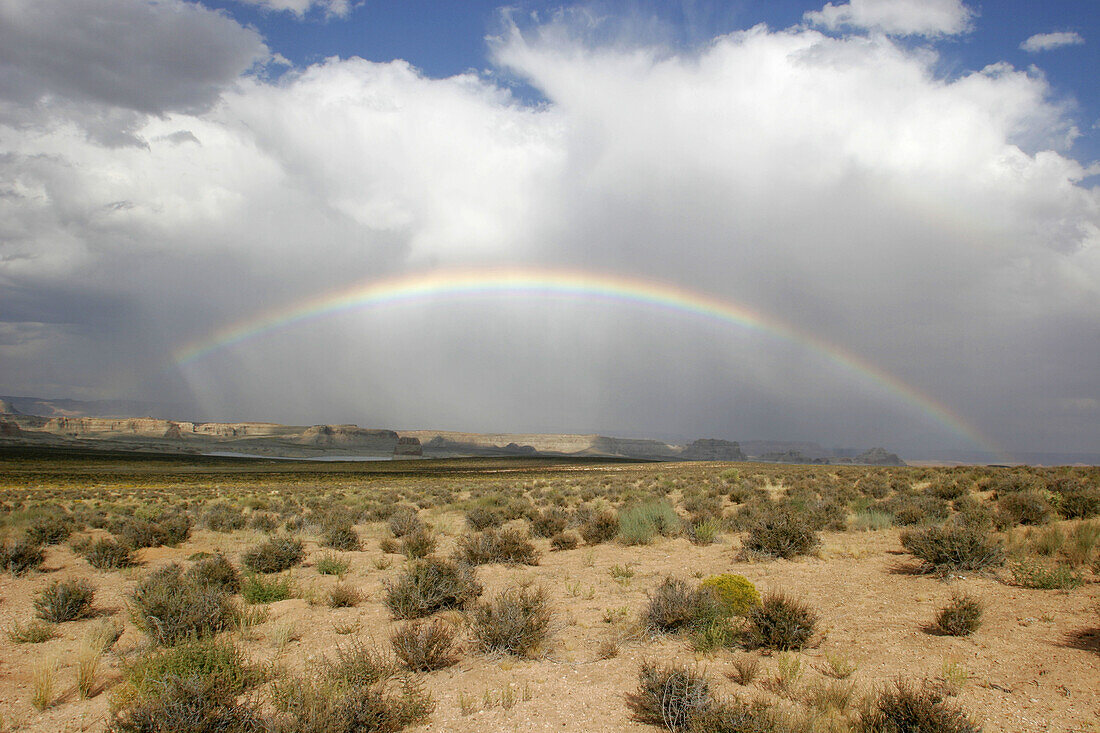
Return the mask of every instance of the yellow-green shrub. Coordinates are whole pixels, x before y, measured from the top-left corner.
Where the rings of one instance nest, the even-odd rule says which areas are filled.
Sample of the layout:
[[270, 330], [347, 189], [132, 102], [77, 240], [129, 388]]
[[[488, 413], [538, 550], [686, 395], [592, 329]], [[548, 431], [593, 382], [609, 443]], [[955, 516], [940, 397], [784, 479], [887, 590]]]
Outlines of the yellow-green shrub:
[[702, 587], [711, 589], [719, 600], [728, 607], [731, 613], [742, 616], [747, 614], [752, 607], [760, 603], [760, 596], [753, 583], [742, 576], [727, 573], [708, 576], [701, 583]]

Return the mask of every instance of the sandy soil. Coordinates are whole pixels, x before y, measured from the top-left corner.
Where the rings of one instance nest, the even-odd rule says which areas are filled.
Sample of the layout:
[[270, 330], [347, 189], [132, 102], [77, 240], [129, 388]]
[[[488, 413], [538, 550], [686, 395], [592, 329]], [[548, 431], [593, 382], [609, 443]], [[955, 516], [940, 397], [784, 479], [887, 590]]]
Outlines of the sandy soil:
[[[911, 559], [901, 552], [896, 530], [827, 534], [819, 557], [791, 561], [737, 562], [735, 538], [699, 548], [682, 539], [660, 539], [649, 546], [633, 548], [610, 544], [551, 554], [545, 540], [537, 541], [544, 553], [539, 567], [482, 566], [477, 572], [488, 593], [512, 583], [542, 583], [553, 600], [558, 625], [554, 641], [542, 659], [489, 658], [466, 651], [457, 666], [425, 676], [437, 705], [430, 722], [418, 730], [471, 731], [597, 731], [654, 730], [630, 720], [623, 694], [635, 688], [639, 664], [646, 659], [699, 662], [723, 691], [747, 697], [767, 694], [758, 683], [743, 689], [726, 677], [740, 651], [698, 656], [681, 637], [623, 639], [616, 658], [596, 659], [601, 640], [623, 637], [625, 625], [605, 621], [608, 609], [636, 617], [650, 590], [667, 574], [688, 578], [726, 571], [745, 575], [763, 591], [781, 589], [801, 597], [819, 612], [826, 632], [820, 645], [801, 654], [807, 671], [798, 684], [812, 684], [827, 654], [844, 656], [859, 665], [851, 679], [864, 691], [900, 676], [939, 678], [948, 664], [970, 676], [956, 699], [991, 731], [1100, 731], [1100, 648], [1082, 632], [1095, 627], [1100, 586], [1094, 583], [1069, 593], [1020, 589], [986, 576], [947, 581], [911, 574]], [[274, 660], [294, 670], [352, 637], [338, 630], [385, 642], [393, 625], [381, 601], [384, 580], [401, 572], [402, 558], [380, 552], [382, 525], [360, 525], [365, 551], [345, 554], [353, 566], [345, 581], [362, 590], [366, 600], [354, 608], [336, 610], [298, 598], [271, 604], [268, 621], [249, 632], [243, 646], [253, 660]], [[15, 644], [0, 636], [0, 711], [5, 731], [102, 731], [106, 725], [109, 693], [81, 701], [75, 691], [75, 659], [82, 637], [94, 619], [60, 624], [61, 637], [42, 644]], [[98, 611], [126, 621], [126, 593], [144, 571], [200, 551], [223, 550], [233, 557], [260, 536], [248, 531], [227, 535], [199, 530], [181, 547], [140, 550], [144, 567], [121, 572], [98, 572], [64, 546], [49, 548], [45, 571], [22, 578], [0, 576], [0, 614], [4, 625], [33, 618], [32, 595], [55, 578], [81, 576], [96, 583]], [[923, 629], [959, 587], [986, 600], [985, 624], [970, 638], [937, 637]], [[41, 714], [30, 705], [32, 666], [43, 660], [57, 661], [57, 699]], [[141, 649], [142, 635], [127, 620], [126, 631], [101, 666], [100, 678], [107, 689], [119, 677], [124, 659]], [[308, 564], [293, 573], [303, 590], [318, 594], [337, 581], [318, 574]], [[457, 515], [433, 518], [446, 533], [439, 549], [447, 554], [462, 523]], [[278, 628], [291, 624], [301, 637], [278, 651], [272, 642]], [[617, 564], [635, 571], [632, 578], [616, 582], [608, 571]], [[763, 658], [765, 671], [774, 674], [776, 659]], [[377, 567], [383, 556], [393, 562], [387, 568]], [[313, 557], [320, 552], [315, 543], [307, 544]]]

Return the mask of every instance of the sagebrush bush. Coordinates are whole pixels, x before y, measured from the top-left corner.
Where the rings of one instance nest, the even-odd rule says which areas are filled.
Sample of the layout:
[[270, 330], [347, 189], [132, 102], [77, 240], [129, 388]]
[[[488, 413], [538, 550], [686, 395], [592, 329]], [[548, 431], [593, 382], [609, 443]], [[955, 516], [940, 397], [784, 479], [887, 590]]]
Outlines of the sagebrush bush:
[[119, 569], [136, 565], [136, 560], [132, 548], [112, 538], [102, 538], [97, 540], [86, 543], [75, 544], [73, 549], [94, 567], [101, 570]]
[[35, 599], [34, 604], [38, 618], [51, 623], [59, 623], [83, 618], [89, 614], [95, 593], [94, 586], [87, 580], [73, 578], [65, 580], [56, 580], [40, 592]]
[[129, 518], [114, 531], [121, 543], [134, 548], [165, 546], [175, 546], [186, 540], [190, 535], [192, 524], [190, 517], [182, 514], [174, 514], [161, 517], [156, 522], [137, 518]]
[[361, 544], [360, 539], [357, 533], [351, 525], [341, 525], [328, 528], [324, 534], [322, 542], [324, 546], [339, 550], [348, 551], [357, 551], [361, 549]]
[[929, 684], [917, 685], [899, 679], [894, 685], [881, 691], [871, 702], [861, 721], [862, 729], [868, 733], [902, 733], [908, 731], [923, 733], [980, 733], [981, 728], [972, 722], [964, 711], [946, 703], [943, 694]]
[[935, 628], [941, 634], [953, 636], [968, 636], [980, 628], [983, 611], [983, 605], [980, 600], [968, 595], [956, 595], [948, 605], [941, 609], [936, 619]]
[[949, 522], [941, 525], [935, 525], [922, 529], [905, 531], [901, 536], [901, 544], [905, 549], [923, 562], [921, 569], [925, 572], [945, 573], [978, 571], [1001, 564], [1004, 560], [1004, 551], [998, 542], [985, 530]]
[[241, 508], [222, 503], [209, 505], [203, 515], [203, 522], [210, 530], [221, 532], [231, 532], [246, 527], [247, 521]]
[[744, 616], [756, 605], [760, 603], [760, 595], [753, 583], [743, 576], [726, 573], [708, 576], [700, 583], [701, 587], [711, 589], [732, 615]]
[[569, 525], [571, 516], [568, 511], [560, 507], [552, 507], [541, 510], [530, 519], [531, 532], [536, 536], [546, 538], [551, 538], [563, 532]]
[[550, 543], [552, 551], [562, 551], [575, 549], [579, 543], [579, 538], [572, 532], [566, 532], [554, 535], [550, 540]]
[[749, 624], [744, 633], [745, 645], [751, 649], [761, 648], [781, 651], [800, 650], [810, 645], [813, 639], [818, 618], [816, 613], [806, 604], [781, 592], [775, 592], [764, 595], [759, 604], [752, 607], [747, 616]]
[[13, 540], [4, 539], [0, 547], [0, 568], [9, 573], [18, 576], [39, 567], [45, 559], [45, 553], [40, 544], [25, 537]]
[[812, 552], [820, 544], [820, 540], [807, 518], [787, 509], [777, 509], [765, 513], [759, 517], [750, 525], [742, 546], [745, 551], [777, 558], [789, 558]]
[[455, 650], [456, 635], [453, 627], [441, 619], [434, 619], [428, 622], [413, 621], [404, 623], [395, 630], [390, 638], [394, 652], [404, 665], [413, 671], [425, 672], [452, 666], [459, 660]]
[[619, 521], [616, 514], [605, 511], [597, 514], [582, 524], [579, 530], [581, 536], [587, 545], [594, 545], [610, 541], [619, 533]]
[[248, 569], [258, 573], [275, 573], [289, 569], [300, 563], [304, 556], [304, 546], [301, 540], [291, 537], [273, 537], [244, 553], [243, 562]]
[[400, 552], [408, 558], [413, 559], [426, 557], [434, 552], [437, 545], [437, 541], [430, 530], [425, 527], [421, 527], [405, 535], [401, 541], [400, 546]]
[[552, 615], [545, 591], [541, 587], [531, 588], [509, 588], [502, 591], [487, 602], [477, 604], [472, 611], [471, 626], [475, 644], [480, 651], [491, 653], [506, 653], [518, 656], [532, 656], [543, 648], [550, 635]]
[[1037, 525], [1046, 523], [1054, 514], [1054, 509], [1050, 502], [1048, 495], [1044, 492], [1029, 490], [1003, 495], [998, 499], [996, 517], [999, 525], [1006, 528], [1018, 525]]
[[209, 635], [230, 627], [237, 614], [228, 592], [217, 586], [205, 584], [185, 574], [179, 564], [171, 563], [149, 574], [137, 585], [130, 597], [131, 617], [137, 627], [158, 644], [172, 645], [191, 638]]
[[642, 622], [649, 631], [660, 633], [668, 633], [682, 631], [708, 624], [713, 621], [728, 618], [725, 605], [711, 588], [691, 588], [685, 581], [667, 575], [659, 585], [647, 595], [647, 602], [642, 614]]
[[389, 528], [395, 538], [400, 538], [412, 533], [425, 527], [424, 523], [419, 517], [415, 509], [406, 508], [396, 512], [389, 517], [388, 524]]
[[537, 565], [539, 561], [539, 553], [527, 536], [522, 530], [507, 527], [499, 529], [487, 529], [481, 532], [464, 535], [457, 539], [456, 557], [469, 565], [496, 563]]
[[108, 729], [111, 733], [256, 733], [265, 729], [264, 721], [259, 712], [249, 702], [238, 700], [238, 694], [225, 688], [217, 677], [194, 676], [181, 678], [172, 676], [164, 679], [156, 694], [136, 697], [115, 708]]
[[477, 581], [473, 568], [465, 564], [432, 557], [411, 562], [404, 574], [395, 581], [385, 583], [384, 601], [394, 617], [400, 619], [421, 618], [442, 610], [463, 607], [481, 594], [483, 588]]
[[32, 543], [43, 545], [54, 545], [65, 541], [72, 533], [74, 529], [74, 522], [72, 517], [63, 516], [49, 516], [38, 518], [26, 528], [25, 537]]
[[320, 662], [306, 677], [276, 680], [273, 692], [273, 704], [285, 717], [273, 728], [276, 733], [357, 733], [368, 731], [393, 733], [426, 720], [434, 708], [432, 698], [415, 678], [397, 676], [397, 667], [386, 654], [363, 645], [355, 645], [348, 649], [338, 649], [337, 660]]
[[1084, 488], [1076, 490], [1069, 491], [1061, 495], [1060, 513], [1068, 519], [1088, 519], [1093, 517], [1100, 516], [1100, 489], [1094, 488]]
[[187, 574], [201, 584], [218, 587], [233, 595], [241, 590], [241, 575], [235, 566], [221, 554], [216, 554], [199, 560], [187, 570]]
[[636, 691], [627, 695], [627, 703], [635, 721], [664, 727], [674, 733], [692, 730], [694, 722], [715, 702], [709, 682], [703, 673], [697, 669], [675, 664], [664, 665], [646, 660], [639, 669], [639, 685]]

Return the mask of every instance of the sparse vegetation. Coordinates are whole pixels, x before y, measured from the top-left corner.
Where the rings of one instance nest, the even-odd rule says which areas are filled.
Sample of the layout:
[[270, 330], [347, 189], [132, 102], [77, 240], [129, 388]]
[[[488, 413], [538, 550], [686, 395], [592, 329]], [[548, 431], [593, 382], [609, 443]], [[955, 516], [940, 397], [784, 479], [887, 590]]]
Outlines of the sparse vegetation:
[[38, 618], [51, 623], [59, 623], [79, 619], [89, 614], [95, 591], [91, 583], [81, 579], [69, 579], [67, 580], [56, 580], [40, 592], [35, 599], [34, 604]]
[[413, 619], [428, 616], [438, 611], [453, 608], [461, 608], [481, 595], [482, 589], [471, 566], [451, 561], [430, 557], [412, 562], [404, 575], [395, 581], [386, 583], [384, 600], [395, 619]]

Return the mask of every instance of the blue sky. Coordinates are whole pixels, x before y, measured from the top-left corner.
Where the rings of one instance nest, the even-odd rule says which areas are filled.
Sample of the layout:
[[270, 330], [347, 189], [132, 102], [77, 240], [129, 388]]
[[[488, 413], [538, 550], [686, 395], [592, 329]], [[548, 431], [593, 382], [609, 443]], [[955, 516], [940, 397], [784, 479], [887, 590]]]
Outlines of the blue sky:
[[[504, 7], [520, 22], [533, 13], [546, 17], [563, 7], [564, 3], [529, 2], [503, 3], [480, 0], [359, 0], [345, 17], [334, 16], [315, 6], [303, 17], [231, 0], [203, 0], [206, 6], [220, 9], [261, 32], [270, 47], [301, 68], [328, 57], [358, 57], [377, 62], [405, 59], [431, 77], [445, 77], [471, 70], [493, 70], [486, 37], [500, 34]], [[939, 71], [948, 78], [1004, 61], [1019, 69], [1035, 66], [1049, 79], [1055, 95], [1075, 105], [1081, 135], [1071, 152], [1085, 162], [1100, 158], [1100, 5], [1093, 0], [997, 0], [967, 4], [976, 14], [969, 33], [931, 41], [923, 38], [910, 42], [931, 45], [941, 56]], [[652, 38], [684, 50], [700, 46], [717, 36], [763, 23], [776, 30], [802, 23], [804, 13], [822, 8], [822, 2], [799, 0], [691, 0], [687, 2], [611, 2], [583, 4], [599, 14], [613, 18], [632, 17]], [[1021, 44], [1034, 34], [1076, 32], [1085, 42], [1035, 53], [1020, 49]], [[516, 95], [527, 102], [540, 102], [539, 92], [522, 83], [516, 85]]]

